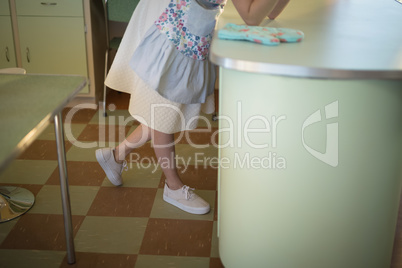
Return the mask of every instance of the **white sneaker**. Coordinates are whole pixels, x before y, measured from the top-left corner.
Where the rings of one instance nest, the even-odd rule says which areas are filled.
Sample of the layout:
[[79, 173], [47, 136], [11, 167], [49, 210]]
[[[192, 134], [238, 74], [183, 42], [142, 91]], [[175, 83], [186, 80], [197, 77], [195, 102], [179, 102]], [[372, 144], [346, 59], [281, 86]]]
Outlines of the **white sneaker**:
[[114, 149], [110, 148], [102, 148], [104, 149], [100, 149], [96, 150], [96, 158], [106, 174], [106, 175], [110, 182], [116, 186], [119, 186], [123, 184], [122, 176], [121, 176], [123, 169], [128, 170], [127, 163], [125, 160], [121, 164], [116, 162], [114, 156]]
[[190, 187], [185, 185], [181, 188], [177, 190], [172, 190], [168, 187], [166, 183], [165, 183], [163, 195], [163, 200], [189, 213], [196, 214], [207, 214], [210, 210], [210, 205], [203, 199], [193, 192], [194, 188], [188, 188]]

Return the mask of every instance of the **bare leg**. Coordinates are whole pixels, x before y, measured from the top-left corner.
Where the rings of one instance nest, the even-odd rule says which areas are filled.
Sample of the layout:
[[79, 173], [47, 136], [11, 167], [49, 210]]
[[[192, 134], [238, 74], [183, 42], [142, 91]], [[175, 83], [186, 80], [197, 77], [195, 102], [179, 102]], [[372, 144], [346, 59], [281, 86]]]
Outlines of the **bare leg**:
[[175, 155], [174, 134], [168, 134], [151, 129], [148, 127], [141, 124], [121, 143], [115, 148], [114, 156], [116, 161], [120, 163], [136, 148], [140, 147], [152, 138], [155, 153], [159, 163], [166, 178], [167, 184], [171, 190], [180, 189], [184, 185], [179, 176], [176, 166]]
[[171, 190], [181, 189], [184, 185], [180, 178], [177, 171], [175, 158], [175, 154], [174, 135], [170, 134], [163, 133], [152, 129], [152, 137], [154, 149], [156, 156], [164, 174], [166, 178], [166, 182], [168, 186]]
[[120, 163], [123, 162], [127, 155], [131, 153], [133, 149], [137, 148], [141, 146], [151, 139], [151, 129], [141, 124], [128, 136], [127, 136], [125, 140], [116, 147], [114, 153], [115, 160]]

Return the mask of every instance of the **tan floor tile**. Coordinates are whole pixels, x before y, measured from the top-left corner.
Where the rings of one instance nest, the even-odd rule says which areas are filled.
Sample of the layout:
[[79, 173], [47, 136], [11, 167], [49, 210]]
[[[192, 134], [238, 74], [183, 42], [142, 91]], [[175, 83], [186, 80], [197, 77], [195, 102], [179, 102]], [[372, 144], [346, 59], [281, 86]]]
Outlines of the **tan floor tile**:
[[67, 257], [65, 257], [59, 268], [89, 268], [93, 267], [100, 268], [133, 268], [136, 262], [137, 256], [138, 255], [116, 254], [92, 253], [85, 252], [76, 252], [76, 263], [71, 265], [67, 263]]
[[[28, 213], [19, 218], [18, 221], [0, 246], [1, 249], [25, 249], [48, 250], [66, 250], [66, 246], [64, 230], [63, 217], [62, 215], [55, 215], [33, 214]], [[77, 232], [85, 216], [79, 216], [73, 215], [72, 220], [74, 235]]]
[[120, 254], [137, 254], [139, 251], [147, 224], [148, 218], [122, 217], [95, 217], [87, 216], [81, 226], [76, 236], [75, 241], [76, 251], [81, 252], [113, 253]]
[[[55, 141], [43, 140], [36, 140], [16, 159], [35, 160], [57, 160], [57, 146]], [[70, 149], [72, 145], [69, 141], [65, 141], [65, 150], [66, 152]]]
[[217, 235], [217, 227], [218, 225], [216, 221], [214, 221], [213, 224], [213, 230], [211, 238], [212, 238], [211, 245], [211, 255], [209, 256], [217, 258], [219, 257], [219, 239]]
[[74, 144], [66, 154], [66, 157], [67, 161], [80, 161], [93, 162], [97, 162], [95, 155], [95, 151], [99, 148], [99, 142], [94, 141], [92, 142], [82, 142], [82, 143], [85, 147]]
[[137, 261], [135, 267], [136, 268], [168, 268], [166, 267], [173, 268], [209, 268], [209, 258], [205, 257], [193, 257], [171, 256], [167, 256], [145, 255], [138, 255]]
[[[96, 162], [80, 161], [67, 161], [67, 170], [69, 185], [86, 186], [100, 186], [103, 182], [105, 178], [105, 174], [103, 170], [100, 165]], [[49, 178], [46, 184], [51, 185], [60, 185], [59, 171], [60, 170], [56, 169]]]
[[211, 249], [211, 239], [213, 228], [213, 222], [209, 221], [186, 220], [168, 219], [156, 219], [150, 218], [149, 220], [140, 251], [140, 254], [151, 255], [187, 256], [200, 257], [209, 257]]
[[[85, 128], [86, 124], [65, 124], [67, 123], [63, 124], [64, 130], [64, 139], [72, 143], [76, 140], [84, 128]], [[50, 124], [39, 136], [36, 140], [55, 140], [55, 133], [54, 124]]]
[[[35, 203], [31, 210], [27, 213], [46, 214], [63, 214], [62, 208], [60, 187], [55, 185], [45, 185], [41, 190], [36, 197]], [[71, 207], [71, 211], [73, 215], [86, 215], [100, 187], [94, 186], [69, 186], [70, 200]]]
[[7, 169], [0, 174], [0, 183], [21, 184], [45, 184], [49, 177], [58, 166], [57, 161], [53, 160], [20, 160], [16, 159], [7, 168]]
[[45, 250], [22, 250], [4, 249], [0, 249], [0, 267], [7, 267], [11, 268], [15, 267], [22, 268], [34, 268], [38, 267], [43, 268], [59, 267], [62, 262], [65, 255], [65, 251], [59, 251], [51, 250], [53, 251]]
[[211, 210], [208, 214], [202, 215], [191, 214], [184, 211], [168, 203], [163, 200], [163, 189], [158, 189], [152, 209], [150, 217], [155, 218], [175, 219], [179, 219], [200, 220], [213, 221], [215, 208], [215, 191], [201, 190], [195, 192], [206, 201], [210, 204]]
[[214, 167], [218, 167], [218, 149], [211, 145], [205, 148], [195, 148], [187, 144], [176, 144], [176, 154], [179, 159], [179, 163], [185, 163], [194, 165], [200, 167], [207, 167], [209, 166]]
[[150, 188], [137, 188], [115, 187], [101, 187], [88, 213], [91, 216], [102, 216], [125, 217], [149, 217], [155, 197], [156, 189]]

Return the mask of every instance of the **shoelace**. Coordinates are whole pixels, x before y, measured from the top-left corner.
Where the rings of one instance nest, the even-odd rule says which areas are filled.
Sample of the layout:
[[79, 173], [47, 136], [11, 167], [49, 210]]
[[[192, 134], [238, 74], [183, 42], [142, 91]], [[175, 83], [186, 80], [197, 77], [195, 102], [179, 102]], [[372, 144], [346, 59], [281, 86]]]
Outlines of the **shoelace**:
[[182, 190], [186, 197], [186, 200], [192, 199], [191, 198], [193, 194], [192, 190], [193, 191], [196, 189], [194, 188], [190, 188], [189, 186], [185, 185], [182, 188]]
[[128, 169], [127, 161], [125, 159], [122, 164], [120, 173], [122, 173], [123, 169], [125, 170], [123, 171], [127, 171]]

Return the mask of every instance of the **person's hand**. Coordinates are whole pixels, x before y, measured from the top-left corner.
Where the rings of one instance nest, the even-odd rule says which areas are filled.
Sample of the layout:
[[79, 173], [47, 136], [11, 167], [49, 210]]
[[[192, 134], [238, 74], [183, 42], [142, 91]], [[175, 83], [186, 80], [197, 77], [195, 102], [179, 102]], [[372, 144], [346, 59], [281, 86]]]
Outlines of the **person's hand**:
[[263, 21], [265, 17], [273, 11], [278, 2], [283, 0], [232, 0], [234, 5], [244, 22], [248, 25], [257, 26]]
[[286, 6], [290, 0], [232, 0], [235, 7], [245, 23], [251, 26], [258, 26], [268, 15], [268, 18], [273, 19], [277, 17], [283, 10]]
[[279, 0], [272, 11], [268, 14], [268, 18], [272, 20], [273, 20], [282, 12], [289, 2], [291, 0]]

